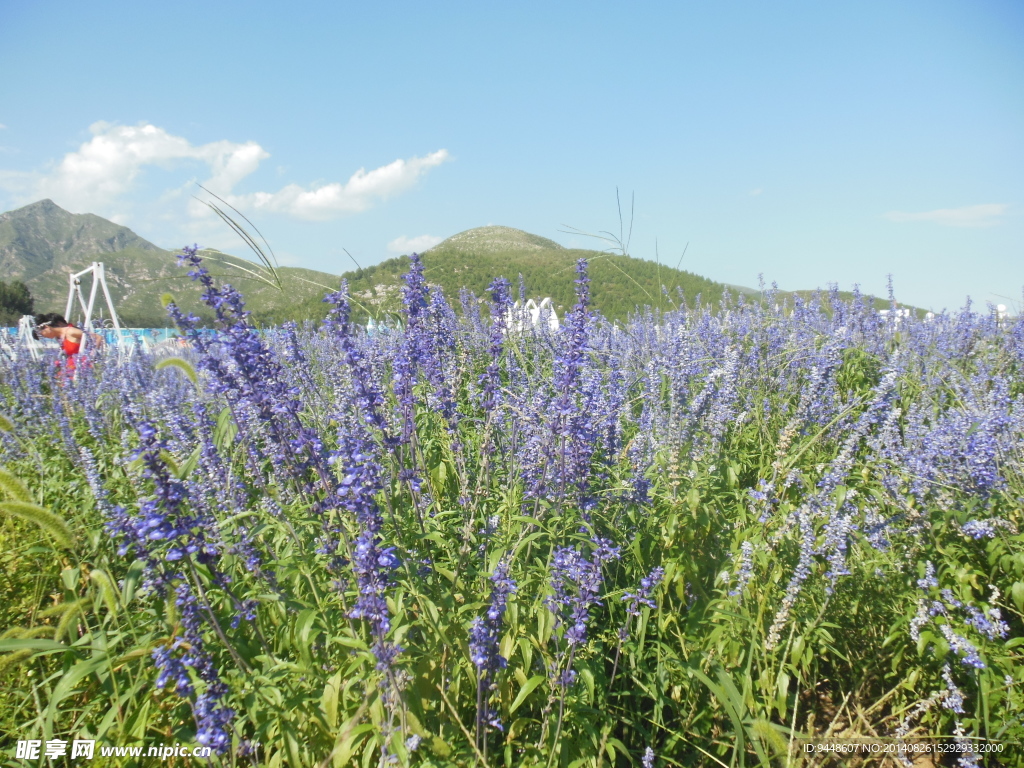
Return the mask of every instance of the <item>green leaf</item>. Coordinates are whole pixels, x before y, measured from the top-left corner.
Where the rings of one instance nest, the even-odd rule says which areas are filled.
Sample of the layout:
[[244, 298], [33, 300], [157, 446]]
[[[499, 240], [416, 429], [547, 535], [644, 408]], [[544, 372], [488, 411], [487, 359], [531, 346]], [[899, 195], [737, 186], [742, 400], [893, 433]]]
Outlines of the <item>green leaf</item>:
[[71, 667], [59, 681], [50, 695], [49, 702], [46, 712], [46, 722], [45, 733], [52, 733], [52, 725], [61, 702], [75, 692], [75, 687], [83, 680], [110, 663], [106, 654], [80, 661]]
[[338, 766], [351, 765], [350, 761], [356, 750], [358, 742], [364, 739], [366, 733], [373, 730], [375, 726], [369, 722], [364, 724], [341, 730], [345, 737], [339, 741], [334, 754], [334, 765]]
[[368, 646], [363, 640], [346, 636], [335, 636], [330, 638], [327, 644], [336, 643], [343, 646], [361, 650], [368, 650]]
[[594, 698], [595, 688], [595, 681], [593, 673], [587, 668], [580, 669], [580, 677], [584, 683], [588, 693], [588, 703], [593, 704], [595, 700]]
[[528, 670], [531, 668], [532, 660], [533, 648], [528, 638], [526, 637], [520, 637], [518, 640], [518, 644], [523, 660], [523, 668]]
[[295, 627], [295, 637], [300, 647], [308, 647], [309, 636], [314, 622], [316, 618], [316, 610], [308, 608], [300, 612], [296, 618]]
[[691, 487], [687, 494], [686, 499], [691, 512], [695, 512], [699, 506], [700, 502], [700, 493], [696, 487]]
[[341, 687], [341, 672], [338, 672], [328, 680], [325, 686], [321, 701], [327, 720], [328, 725], [333, 729], [337, 726], [338, 710], [338, 703]]
[[134, 738], [141, 738], [147, 733], [149, 726], [149, 715], [151, 703], [151, 699], [147, 698], [143, 699], [142, 705], [131, 714], [125, 726], [125, 732], [130, 736]]
[[1024, 582], [1017, 581], [1013, 584], [1010, 590], [1011, 598], [1018, 611], [1024, 613]]
[[537, 635], [540, 646], [546, 645], [550, 637], [554, 627], [554, 619], [549, 610], [544, 609], [537, 611]]
[[845, 501], [848, 493], [847, 487], [843, 485], [838, 485], [833, 493], [834, 502], [837, 509], [841, 507]]
[[790, 663], [793, 669], [799, 671], [800, 665], [800, 660], [805, 647], [805, 641], [803, 635], [797, 637], [794, 641], [790, 651]]
[[5, 639], [0, 641], [0, 652], [5, 652], [21, 650], [44, 651], [63, 651], [74, 650], [69, 646], [52, 640], [44, 639]]
[[615, 752], [616, 748], [621, 754], [628, 754], [629, 752], [628, 748], [624, 745], [622, 741], [617, 738], [612, 737], [607, 740], [607, 745], [606, 750], [612, 760], [615, 760]]
[[435, 564], [434, 569], [435, 571], [446, 578], [454, 584], [456, 580], [456, 574], [451, 570]]
[[523, 703], [530, 694], [540, 685], [545, 681], [546, 677], [542, 675], [536, 675], [532, 677], [523, 685], [509, 709], [509, 714], [514, 713]]
[[927, 630], [920, 632], [917, 643], [917, 648], [919, 655], [923, 656], [928, 645], [935, 641], [935, 635], [931, 632]]
[[785, 719], [786, 715], [788, 702], [788, 691], [791, 678], [784, 672], [780, 671], [777, 678], [776, 689], [776, 701], [778, 710], [781, 716]]
[[135, 560], [129, 568], [123, 583], [123, 601], [126, 606], [131, 603], [135, 595], [136, 590], [141, 579], [145, 566], [143, 560]]
[[[712, 693], [722, 706], [733, 725], [733, 737], [736, 741], [735, 752], [739, 757], [740, 765], [744, 764], [745, 746], [745, 734], [743, 726], [743, 714], [745, 710], [745, 706], [733, 683], [728, 691], [724, 685], [717, 684], [699, 669], [691, 667], [688, 671], [699, 679]], [[719, 668], [718, 673], [719, 680], [724, 682], [723, 678], [729, 678], [723, 670]], [[728, 683], [732, 683], [731, 678]]]
[[161, 370], [165, 368], [172, 367], [181, 371], [194, 385], [198, 385], [198, 376], [193, 366], [185, 359], [178, 357], [167, 357], [157, 362], [153, 367], [157, 370]]
[[238, 433], [238, 427], [234, 420], [230, 407], [226, 406], [221, 411], [218, 416], [213, 438], [215, 444], [218, 449], [223, 451], [230, 447]]

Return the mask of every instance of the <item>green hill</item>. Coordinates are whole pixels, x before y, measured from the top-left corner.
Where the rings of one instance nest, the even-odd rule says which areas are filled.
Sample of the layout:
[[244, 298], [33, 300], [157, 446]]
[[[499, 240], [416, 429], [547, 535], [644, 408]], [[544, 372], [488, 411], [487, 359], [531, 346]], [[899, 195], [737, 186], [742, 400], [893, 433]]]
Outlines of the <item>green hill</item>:
[[[509, 279], [517, 296], [519, 275], [523, 277], [528, 298], [550, 297], [561, 315], [574, 304], [575, 262], [580, 258], [588, 259], [593, 307], [609, 319], [621, 321], [645, 306], [669, 310], [683, 300], [691, 306], [699, 299], [717, 307], [725, 289], [756, 299], [759, 291], [717, 283], [699, 275], [633, 257], [590, 250], [567, 249], [550, 240], [510, 227], [486, 226], [458, 233], [423, 254], [427, 282], [442, 288], [451, 305], [458, 306], [460, 290], [465, 287], [479, 298], [486, 298], [488, 284], [498, 275]], [[128, 229], [93, 214], [71, 214], [47, 199], [0, 216], [0, 272], [7, 281], [20, 280], [27, 284], [35, 300], [36, 311], [65, 311], [69, 276], [100, 260], [105, 264], [109, 287], [122, 324], [131, 327], [163, 327], [168, 322], [159, 297], [170, 292], [181, 307], [207, 319], [211, 315], [200, 299], [200, 290], [179, 266], [173, 253], [153, 245]], [[324, 272], [290, 267], [279, 268], [280, 289], [246, 275], [255, 265], [238, 257], [224, 257], [226, 264], [208, 260], [207, 267], [221, 280], [240, 288], [257, 324], [270, 325], [290, 320], [323, 319], [327, 308], [321, 299], [328, 290], [336, 290], [341, 278]], [[386, 317], [400, 312], [402, 276], [409, 268], [409, 259], [405, 256], [345, 274], [349, 282], [357, 320]], [[880, 299], [875, 305], [882, 309], [889, 305]]]
[[[699, 295], [704, 302], [717, 304], [725, 286], [697, 275], [636, 258], [588, 250], [567, 249], [550, 240], [508, 227], [489, 226], [469, 230], [453, 236], [421, 255], [428, 283], [441, 287], [450, 304], [458, 306], [460, 290], [465, 287], [479, 298], [486, 298], [488, 286], [495, 277], [502, 276], [510, 280], [514, 297], [518, 291], [518, 278], [522, 274], [528, 298], [550, 297], [561, 315], [575, 303], [575, 264], [580, 257], [588, 259], [593, 307], [609, 319], [624, 320], [639, 308], [649, 306], [670, 309], [680, 301], [679, 291], [691, 306]], [[401, 277], [409, 268], [409, 257], [401, 256], [368, 268], [346, 273], [358, 317], [385, 317], [400, 311]], [[659, 288], [662, 284], [670, 290], [667, 298]], [[305, 307], [307, 314], [313, 314], [313, 306]]]
[[9, 279], [19, 280], [31, 285], [42, 276], [79, 264], [87, 264], [98, 255], [125, 251], [152, 255], [163, 251], [126, 228], [92, 214], [71, 214], [49, 200], [43, 200], [20, 209], [0, 214], [0, 271]]
[[[173, 253], [146, 241], [127, 228], [92, 214], [71, 214], [47, 199], [0, 216], [0, 268], [9, 279], [25, 281], [34, 295], [37, 311], [64, 311], [68, 289], [68, 275], [86, 268], [92, 261], [103, 261], [115, 306], [124, 326], [157, 327], [168, 324], [159, 296], [171, 292], [180, 306], [205, 318], [210, 316], [199, 299], [200, 291], [178, 265]], [[517, 290], [518, 276], [523, 275], [528, 298], [551, 297], [562, 313], [574, 303], [574, 263], [580, 257], [589, 259], [593, 306], [609, 318], [621, 320], [643, 305], [670, 308], [678, 299], [677, 286], [690, 303], [701, 293], [705, 301], [717, 302], [724, 287], [705, 278], [638, 259], [592, 251], [566, 249], [550, 240], [508, 227], [491, 226], [473, 229], [454, 235], [423, 255], [428, 282], [440, 286], [451, 303], [456, 304], [463, 286], [482, 298], [494, 276], [506, 276]], [[229, 256], [227, 264], [206, 262], [212, 273], [241, 289], [257, 324], [276, 324], [286, 320], [321, 319], [327, 310], [321, 299], [326, 291], [338, 287], [339, 276], [297, 268], [279, 268], [283, 291], [254, 279], [230, 264], [252, 270], [252, 263]], [[401, 275], [409, 268], [406, 256], [347, 274], [359, 318], [386, 316], [400, 311]], [[670, 289], [671, 301], [658, 289], [662, 283]]]
[[[163, 327], [168, 321], [160, 300], [162, 294], [171, 292], [182, 307], [203, 317], [210, 317], [200, 298], [200, 290], [186, 275], [187, 270], [179, 267], [174, 253], [153, 245], [127, 228], [91, 214], [71, 214], [47, 199], [19, 209], [0, 215], [0, 271], [7, 280], [21, 280], [28, 286], [34, 298], [36, 311], [64, 311], [69, 287], [68, 276], [88, 267], [94, 261], [103, 261], [114, 304], [123, 325], [133, 327]], [[257, 322], [270, 323], [292, 318], [293, 309], [308, 299], [320, 300], [327, 288], [338, 285], [338, 276], [299, 268], [279, 268], [282, 291], [251, 278], [230, 262], [251, 270], [254, 265], [242, 259], [228, 257], [229, 264], [208, 263], [209, 269], [223, 281], [232, 283], [242, 290]], [[82, 292], [88, 295], [89, 278], [84, 279]]]
[[[464, 286], [480, 298], [487, 298], [487, 287], [496, 276], [504, 276], [512, 282], [513, 296], [517, 295], [519, 274], [523, 276], [527, 298], [551, 297], [559, 313], [563, 315], [575, 302], [575, 264], [579, 258], [588, 259], [592, 306], [609, 320], [624, 321], [632, 314], [648, 306], [665, 310], [673, 309], [682, 301], [692, 308], [699, 298], [703, 304], [718, 307], [726, 289], [736, 299], [741, 292], [747, 299], [756, 301], [760, 296], [760, 290], [722, 284], [693, 273], [637, 258], [590, 250], [567, 249], [550, 240], [509, 227], [489, 226], [465, 231], [449, 238], [421, 255], [429, 284], [440, 286], [451, 304], [458, 305], [460, 291]], [[400, 311], [401, 277], [409, 269], [409, 258], [404, 256], [391, 259], [372, 267], [346, 273], [358, 318], [389, 316]], [[791, 301], [798, 296], [807, 301], [815, 291], [779, 292], [779, 298]], [[311, 305], [303, 309], [306, 316], [316, 316], [317, 308]], [[876, 299], [875, 306], [879, 309], [889, 308], [886, 300]], [[853, 298], [850, 292], [839, 292], [843, 300]]]

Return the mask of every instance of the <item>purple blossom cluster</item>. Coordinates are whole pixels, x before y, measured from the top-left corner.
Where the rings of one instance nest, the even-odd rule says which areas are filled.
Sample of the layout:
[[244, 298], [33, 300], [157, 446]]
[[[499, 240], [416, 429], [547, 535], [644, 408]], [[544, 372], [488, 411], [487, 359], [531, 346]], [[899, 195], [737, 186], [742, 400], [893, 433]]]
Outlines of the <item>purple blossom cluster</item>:
[[753, 575], [753, 554], [754, 550], [753, 543], [749, 541], [744, 541], [741, 546], [741, 553], [740, 562], [736, 574], [736, 584], [730, 592], [730, 596], [739, 596], [743, 593], [750, 581]]
[[533, 434], [533, 440], [524, 446], [524, 478], [527, 482], [527, 498], [569, 502], [587, 509], [593, 505], [593, 497], [588, 493], [591, 477], [591, 462], [596, 450], [598, 427], [594, 420], [598, 405], [587, 398], [585, 385], [589, 368], [590, 338], [593, 321], [590, 305], [589, 279], [586, 259], [579, 259], [576, 266], [576, 290], [577, 302], [568, 314], [557, 339], [553, 363], [554, 370], [551, 385], [553, 397], [548, 401], [535, 400], [530, 409], [539, 408], [537, 423], [543, 426]]
[[193, 314], [184, 314], [172, 301], [167, 308], [169, 315], [199, 355], [198, 368], [210, 374], [204, 378], [210, 393], [227, 399], [236, 423], [247, 434], [257, 465], [266, 454], [275, 470], [285, 473], [280, 479], [301, 495], [305, 494], [320, 500], [318, 506], [329, 505], [331, 484], [322, 438], [302, 421], [300, 390], [290, 378], [280, 360], [253, 325], [241, 294], [229, 284], [217, 286], [194, 246], [184, 248], [178, 260], [189, 269], [188, 275], [203, 286], [202, 300], [215, 312], [216, 332], [210, 336], [200, 329], [200, 319]]
[[[487, 728], [501, 728], [502, 636], [508, 631], [510, 595], [544, 580], [510, 576], [549, 558], [546, 600], [556, 632], [542, 652], [561, 709], [576, 678], [576, 661], [593, 643], [601, 595], [620, 594], [625, 617], [611, 680], [629, 636], [630, 622], [654, 607], [666, 571], [656, 566], [635, 583], [622, 584], [619, 546], [594, 534], [589, 545], [572, 543], [596, 530], [614, 530], [628, 557], [679, 544], [678, 525], [686, 528], [687, 552], [657, 552], [656, 562], [690, 557], [681, 600], [697, 614], [727, 569], [729, 595], [742, 597], [755, 576], [754, 553], [775, 579], [757, 592], [770, 655], [811, 611], [834, 610], [857, 576], [921, 589], [909, 634], [915, 642], [926, 631], [961, 664], [945, 668], [946, 689], [931, 701], [952, 716], [965, 714], [967, 694], [952, 677], [1000, 663], [992, 648], [1014, 631], [1016, 616], [1000, 614], [998, 590], [980, 601], [962, 584], [950, 590], [950, 566], [935, 555], [935, 541], [1002, 567], [1001, 547], [1013, 547], [1024, 429], [1024, 325], [969, 311], [925, 321], [879, 317], [866, 296], [844, 302], [836, 290], [787, 302], [770, 288], [758, 300], [724, 295], [716, 310], [699, 299], [638, 313], [625, 327], [606, 322], [592, 311], [587, 262], [576, 264], [576, 301], [558, 329], [528, 326], [514, 311], [509, 280], [491, 282], [489, 315], [466, 290], [459, 319], [414, 253], [402, 287], [401, 328], [364, 327], [353, 321], [347, 283], [325, 299], [331, 306], [324, 324], [258, 330], [235, 288], [217, 285], [193, 247], [182, 256], [214, 317], [212, 330], [171, 303], [169, 311], [190, 344], [182, 354], [200, 371], [198, 387], [175, 371], [158, 371], [144, 351], [109, 366], [101, 359], [71, 379], [25, 361], [4, 368], [2, 385], [16, 425], [41, 425], [84, 477], [121, 557], [142, 560], [149, 592], [172, 596], [180, 622], [152, 653], [157, 686], [189, 700], [200, 742], [224, 752], [237, 734], [227, 657], [244, 671], [218, 619], [230, 605], [230, 629], [268, 647], [275, 641], [258, 636], [262, 599], [290, 599], [293, 588], [276, 570], [281, 541], [307, 547], [311, 587], [336, 586], [321, 604], [340, 606], [334, 617], [368, 639], [385, 712], [383, 761], [420, 746], [419, 736], [395, 728], [410, 721], [402, 696], [413, 667], [424, 607], [407, 596], [427, 594], [435, 603], [469, 601], [468, 662], [477, 677], [477, 749], [487, 752]], [[466, 564], [474, 555], [497, 564], [482, 595], [467, 594]], [[879, 565], [908, 553], [927, 562], [914, 576], [896, 579]], [[5, 433], [0, 439], [3, 460], [32, 461], [28, 448]], [[494, 533], [511, 519], [525, 532], [507, 553]], [[130, 488], [105, 476], [118, 462], [136, 482]], [[661, 526], [666, 508], [686, 522]], [[640, 762], [653, 765], [654, 750], [648, 746]], [[723, 521], [722, 498], [736, 518]], [[747, 597], [735, 609], [754, 615]]]
[[650, 573], [642, 578], [636, 592], [626, 592], [621, 599], [627, 603], [627, 615], [639, 618], [642, 605], [655, 610], [657, 606], [652, 597], [654, 591], [664, 578], [665, 572], [661, 566], [655, 566]]
[[591, 608], [601, 604], [601, 587], [604, 579], [603, 570], [606, 565], [619, 557], [619, 550], [610, 540], [594, 536], [591, 540], [591, 554], [589, 559], [583, 555], [577, 547], [559, 547], [553, 554], [550, 577], [551, 594], [545, 603], [556, 619], [556, 627], [562, 627], [564, 645], [554, 669], [559, 670], [555, 683], [563, 688], [571, 687], [577, 676], [572, 664], [577, 650], [586, 643]]
[[[910, 635], [915, 642], [919, 640], [924, 626], [934, 623], [952, 651], [960, 657], [963, 665], [977, 669], [983, 669], [987, 666], [975, 644], [964, 635], [954, 629], [954, 622], [971, 628], [988, 640], [1001, 640], [1009, 635], [1009, 627], [1003, 619], [999, 608], [990, 606], [982, 608], [958, 599], [950, 588], [941, 588], [933, 563], [929, 561], [925, 565], [925, 575], [917, 581], [917, 587], [927, 594], [919, 599], [917, 613], [910, 623]], [[994, 605], [1001, 596], [997, 588], [991, 587], [990, 604]]]
[[212, 567], [220, 552], [221, 545], [216, 520], [193, 509], [189, 503], [189, 495], [183, 483], [171, 475], [165, 458], [166, 443], [161, 440], [155, 426], [148, 422], [140, 422], [137, 427], [140, 446], [134, 457], [141, 466], [143, 477], [151, 482], [153, 496], [140, 500], [138, 512], [133, 514], [122, 510], [109, 519], [108, 528], [121, 542], [120, 549], [124, 554], [142, 558], [147, 564], [147, 584], [162, 594], [178, 575], [182, 560], [186, 559]]
[[482, 740], [484, 727], [488, 726], [502, 730], [503, 726], [498, 714], [491, 705], [491, 690], [495, 688], [495, 674], [507, 666], [507, 659], [499, 653], [499, 646], [503, 618], [506, 611], [508, 598], [517, 590], [516, 582], [509, 576], [506, 560], [500, 560], [490, 577], [491, 589], [488, 609], [485, 614], [474, 619], [469, 632], [469, 642], [470, 658], [477, 670], [478, 684], [476, 729], [478, 742]]
[[[156, 685], [162, 688], [172, 681], [178, 696], [190, 698], [197, 729], [196, 740], [221, 754], [230, 746], [230, 728], [235, 712], [222, 702], [229, 691], [217, 672], [213, 657], [204, 649], [204, 632], [217, 623], [211, 605], [196, 596], [189, 582], [197, 578], [196, 564], [205, 565], [216, 579], [225, 579], [216, 568], [220, 548], [215, 519], [191, 511], [183, 484], [170, 476], [163, 453], [166, 449], [153, 425], [143, 421], [137, 426], [140, 443], [137, 459], [141, 464], [143, 476], [152, 482], [153, 496], [142, 501], [137, 515], [123, 513], [112, 518], [108, 526], [122, 541], [122, 551], [143, 559], [146, 564], [146, 583], [160, 595], [173, 588], [183, 634], [168, 646], [156, 648], [152, 654], [158, 673]], [[204, 683], [197, 695], [190, 680], [189, 669]]]
[[[200, 602], [187, 581], [182, 581], [175, 589], [175, 603], [178, 609], [183, 633], [172, 645], [170, 649], [156, 649], [152, 655], [160, 672], [157, 681], [158, 688], [162, 680], [173, 679], [179, 696], [193, 694], [190, 684], [186, 685], [183, 676], [185, 668], [191, 669], [203, 683], [203, 689], [196, 695], [192, 704], [193, 714], [197, 726], [196, 741], [219, 754], [226, 752], [231, 743], [231, 725], [236, 713], [222, 702], [229, 692], [228, 686], [222, 682], [211, 656], [206, 650], [204, 644], [204, 621], [201, 615]], [[169, 650], [182, 653], [180, 664], [173, 660]], [[160, 668], [161, 663], [169, 664], [164, 670]]]
[[506, 609], [508, 597], [516, 591], [516, 582], [508, 576], [508, 564], [503, 560], [498, 563], [490, 579], [492, 585], [489, 607], [484, 616], [474, 619], [469, 636], [470, 657], [477, 669], [481, 678], [486, 679], [499, 670], [505, 668], [507, 661], [499, 652], [499, 643], [503, 617]]
[[511, 313], [512, 307], [509, 281], [503, 278], [496, 278], [488, 288], [492, 299], [492, 311], [491, 324], [488, 333], [490, 359], [488, 365], [479, 382], [482, 392], [481, 404], [486, 412], [491, 413], [499, 403], [501, 380], [501, 365], [504, 346], [504, 339], [508, 329], [507, 321]]

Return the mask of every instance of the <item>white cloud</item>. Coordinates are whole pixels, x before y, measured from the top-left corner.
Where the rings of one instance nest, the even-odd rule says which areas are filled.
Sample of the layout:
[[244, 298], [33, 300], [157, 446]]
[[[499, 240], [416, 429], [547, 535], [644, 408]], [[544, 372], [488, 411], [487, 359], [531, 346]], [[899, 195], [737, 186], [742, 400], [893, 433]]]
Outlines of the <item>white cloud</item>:
[[415, 157], [408, 160], [398, 159], [389, 164], [370, 171], [360, 167], [345, 184], [334, 182], [306, 189], [296, 184], [291, 184], [274, 193], [261, 192], [229, 198], [233, 205], [289, 214], [298, 218], [315, 220], [332, 218], [338, 215], [366, 210], [378, 199], [382, 200], [409, 188], [428, 170], [451, 158], [447, 150], [442, 149], [423, 157]]
[[[270, 154], [254, 141], [240, 143], [224, 140], [198, 145], [149, 123], [127, 126], [98, 122], [89, 127], [93, 137], [62, 158], [50, 171], [27, 173], [0, 171], [0, 185], [27, 202], [46, 197], [73, 211], [86, 211], [106, 215], [123, 207], [144, 171], [151, 166], [172, 170], [198, 162], [208, 169], [201, 185], [238, 207], [278, 213], [304, 219], [326, 219], [367, 209], [374, 203], [410, 188], [425, 172], [451, 158], [444, 148], [420, 158], [399, 159], [373, 170], [359, 169], [345, 183], [329, 182], [307, 189], [291, 183], [276, 192], [234, 193], [239, 183], [255, 172]], [[183, 178], [178, 186], [160, 191], [154, 205], [161, 207], [194, 191], [193, 179]], [[193, 218], [202, 219], [213, 215], [205, 206], [191, 199], [186, 209]]]
[[389, 242], [387, 247], [390, 252], [404, 255], [414, 253], [423, 253], [443, 241], [443, 238], [426, 234], [421, 236], [411, 237], [401, 236]]
[[884, 214], [884, 218], [894, 222], [930, 222], [945, 226], [964, 227], [985, 227], [997, 224], [1000, 218], [1010, 207], [1006, 204], [981, 204], [950, 209], [940, 209], [924, 212], [912, 213], [908, 212], [894, 211]]
[[106, 209], [132, 189], [140, 174], [146, 166], [171, 168], [182, 161], [199, 161], [209, 166], [210, 176], [203, 183], [217, 193], [228, 192], [240, 179], [253, 172], [261, 160], [270, 156], [255, 142], [238, 143], [223, 141], [193, 146], [187, 139], [170, 134], [163, 129], [150, 124], [122, 126], [98, 122], [89, 127], [94, 137], [81, 145], [78, 150], [67, 154], [50, 173], [41, 176], [35, 185], [35, 197], [49, 197], [71, 210], [97, 211]]
[[0, 130], [4, 130], [8, 127], [4, 124], [0, 123]]
[[762, 194], [763, 190], [762, 188], [755, 188], [749, 192], [750, 196], [758, 196]]

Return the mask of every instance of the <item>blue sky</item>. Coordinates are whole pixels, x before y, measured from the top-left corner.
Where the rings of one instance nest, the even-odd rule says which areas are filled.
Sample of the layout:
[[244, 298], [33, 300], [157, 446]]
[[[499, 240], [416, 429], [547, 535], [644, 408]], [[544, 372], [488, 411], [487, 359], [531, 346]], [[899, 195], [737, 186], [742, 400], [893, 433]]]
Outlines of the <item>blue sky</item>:
[[1024, 277], [1024, 9], [1020, 2], [680, 3], [399, 3], [136, 3], [8, 0], [0, 15], [0, 211], [48, 196], [64, 208], [110, 217], [165, 248], [196, 242], [242, 252], [237, 241], [191, 197], [199, 181], [230, 200], [259, 226], [285, 263], [338, 273], [352, 267], [345, 248], [364, 266], [476, 226], [504, 223], [577, 247], [591, 242], [560, 230], [617, 230], [616, 189], [636, 206], [631, 253], [675, 266], [688, 243], [683, 267], [723, 282], [756, 286], [759, 274], [787, 289], [838, 285], [884, 294], [891, 273], [899, 300], [935, 309], [960, 307], [965, 298], [1019, 307]]

